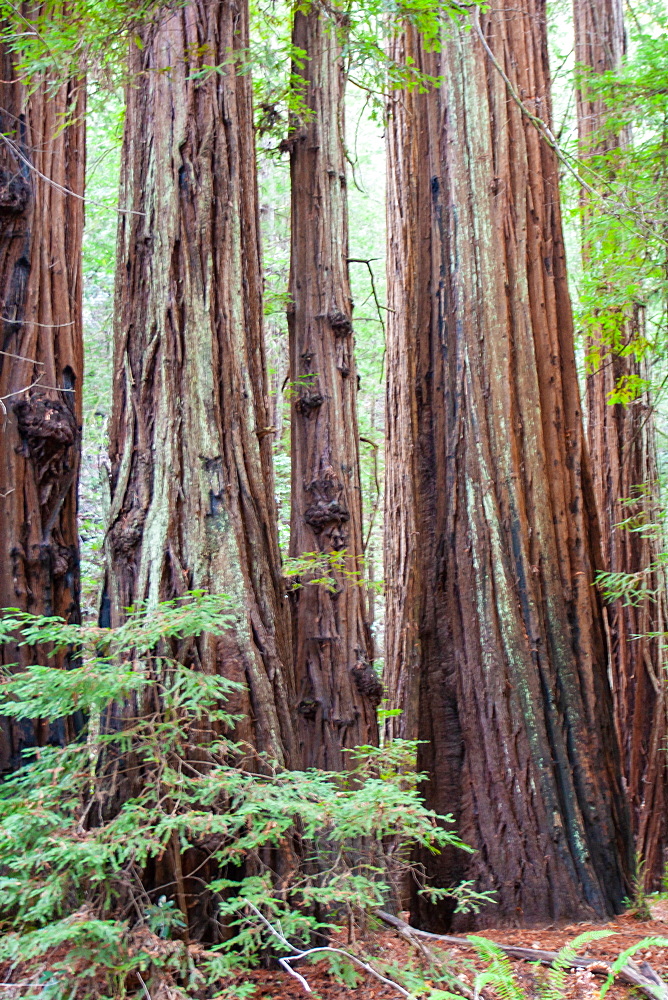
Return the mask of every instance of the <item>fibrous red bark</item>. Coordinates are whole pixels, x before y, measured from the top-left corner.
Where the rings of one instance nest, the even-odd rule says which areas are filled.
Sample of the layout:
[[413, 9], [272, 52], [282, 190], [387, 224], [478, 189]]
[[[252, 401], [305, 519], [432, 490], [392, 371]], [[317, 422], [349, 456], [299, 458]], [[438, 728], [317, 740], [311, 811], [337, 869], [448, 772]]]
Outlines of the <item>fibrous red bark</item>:
[[[60, 616], [73, 623], [79, 620], [79, 548], [77, 518], [77, 494], [81, 441], [83, 360], [81, 251], [84, 216], [83, 197], [85, 174], [84, 81], [75, 79], [59, 85], [45, 75], [28, 86], [19, 79], [9, 43], [0, 43], [0, 226], [0, 327], [3, 333], [0, 355], [0, 396], [4, 405], [0, 420], [0, 534], [5, 549], [0, 574], [0, 608], [12, 607], [35, 614]], [[0, 731], [0, 771], [18, 766], [23, 748], [49, 743], [63, 744], [70, 734], [71, 722], [45, 723], [4, 719]], [[0, 654], [0, 663], [22, 666], [37, 662], [66, 666], [66, 657], [51, 657], [46, 650], [6, 645]]]
[[290, 618], [281, 578], [276, 530], [262, 320], [262, 294], [250, 76], [239, 66], [248, 43], [248, 6], [225, 0], [211, 4], [194, 0], [162, 15], [142, 31], [141, 45], [132, 43], [122, 166], [115, 316], [114, 401], [111, 425], [111, 510], [105, 546], [111, 625], [120, 623], [129, 604], [166, 600], [196, 589], [229, 595], [238, 611], [238, 625], [221, 638], [205, 636], [191, 650], [192, 666], [246, 683], [247, 693], [229, 707], [244, 715], [236, 734], [284, 764], [294, 762], [295, 748], [290, 710]]
[[[424, 393], [432, 379], [432, 315], [442, 278], [432, 273], [432, 255], [440, 253], [438, 242], [424, 236], [431, 233], [433, 204], [432, 177], [440, 184], [438, 133], [439, 103], [434, 93], [428, 96], [413, 89], [396, 94], [391, 103], [387, 142], [387, 258], [388, 326], [387, 345], [385, 505], [387, 516], [384, 543], [385, 590], [385, 681], [392, 706], [401, 709], [401, 715], [386, 720], [387, 734], [414, 739], [418, 730], [420, 664], [438, 659], [438, 636], [431, 630], [437, 619], [432, 605], [434, 593], [425, 574], [434, 559], [436, 510], [443, 498], [436, 487], [437, 465], [433, 449], [433, 393]], [[417, 31], [410, 27], [391, 40], [390, 58], [432, 76], [438, 72], [438, 55], [425, 52]], [[442, 405], [437, 397], [436, 410]]]
[[307, 12], [297, 10], [294, 16], [293, 44], [306, 55], [292, 70], [303, 81], [304, 121], [294, 122], [290, 138], [292, 196], [289, 328], [292, 395], [292, 494], [290, 555], [297, 558], [311, 552], [318, 557], [345, 550], [345, 572], [335, 572], [335, 591], [308, 582], [308, 570], [293, 594], [294, 640], [298, 729], [305, 765], [338, 770], [346, 768], [345, 748], [377, 742], [376, 708], [382, 688], [374, 672], [372, 645], [365, 610], [359, 462], [359, 441], [356, 410], [357, 380], [353, 341], [352, 305], [348, 273], [348, 229], [345, 162], [343, 142], [344, 76], [335, 26], [314, 7]]
[[[595, 491], [602, 533], [604, 567], [608, 572], [636, 574], [656, 565], [661, 545], [656, 533], [624, 530], [615, 526], [629, 518], [653, 520], [651, 494], [658, 482], [653, 407], [647, 391], [628, 405], [608, 403], [618, 386], [630, 380], [637, 383], [646, 375], [646, 362], [635, 351], [623, 349], [643, 339], [644, 316], [635, 301], [614, 309], [616, 333], [613, 344], [603, 327], [591, 329], [588, 353], [597, 359], [596, 368], [587, 377], [586, 396], [589, 445]], [[665, 750], [668, 733], [668, 693], [659, 637], [665, 627], [665, 579], [658, 568], [648, 581], [648, 588], [658, 596], [631, 605], [616, 601], [607, 607], [611, 673], [618, 730], [637, 849], [645, 864], [643, 877], [648, 891], [659, 888], [668, 858], [668, 759]], [[598, 74], [620, 69], [626, 46], [622, 0], [574, 0], [575, 50], [576, 65]], [[597, 173], [605, 172], [613, 181], [617, 159], [631, 139], [625, 131], [619, 132], [606, 125], [608, 113], [604, 99], [592, 92], [584, 76], [577, 91], [578, 130], [582, 159], [596, 158]], [[584, 268], [590, 263], [589, 227], [598, 208], [585, 200], [583, 228]], [[601, 276], [601, 300], [614, 291], [619, 277], [613, 266]]]
[[[397, 282], [394, 301], [407, 305], [388, 316], [388, 356], [395, 367], [388, 398], [388, 509], [407, 507], [388, 527], [386, 577], [399, 568], [396, 602], [403, 605], [403, 626], [387, 639], [394, 701], [407, 691], [408, 734], [421, 737], [417, 766], [429, 775], [424, 794], [432, 807], [453, 814], [459, 834], [477, 853], [450, 852], [424, 860], [428, 874], [442, 887], [467, 879], [495, 893], [496, 903], [475, 915], [453, 914], [453, 906], [413, 899], [414, 918], [433, 929], [604, 916], [618, 911], [628, 888], [631, 865], [630, 832], [614, 726], [601, 601], [592, 583], [600, 561], [597, 519], [582, 422], [561, 227], [557, 162], [553, 150], [515, 102], [474, 26], [472, 31], [453, 30], [445, 38], [438, 68], [445, 79], [439, 91], [393, 100], [390, 128], [391, 169], [389, 283]], [[487, 45], [530, 111], [550, 121], [549, 85], [543, 0], [522, 0], [475, 16]], [[423, 66], [428, 59], [410, 28], [404, 44]]]

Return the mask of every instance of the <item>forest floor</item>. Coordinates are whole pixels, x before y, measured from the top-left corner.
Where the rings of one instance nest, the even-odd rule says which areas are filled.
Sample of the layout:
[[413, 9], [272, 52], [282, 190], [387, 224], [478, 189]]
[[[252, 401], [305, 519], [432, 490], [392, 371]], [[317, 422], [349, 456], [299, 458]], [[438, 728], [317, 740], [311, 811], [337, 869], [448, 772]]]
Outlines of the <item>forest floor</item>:
[[[348, 962], [335, 974], [326, 958], [311, 964], [301, 961], [296, 967], [307, 982], [311, 992], [282, 969], [262, 969], [240, 972], [215, 988], [180, 991], [169, 974], [150, 977], [151, 991], [131, 973], [124, 997], [141, 995], [152, 1000], [183, 1000], [184, 996], [206, 1000], [213, 995], [246, 1000], [400, 1000], [403, 993], [360, 970], [350, 980], [352, 969]], [[562, 1000], [598, 1000], [612, 962], [624, 951], [646, 938], [668, 938], [668, 899], [664, 896], [661, 901], [650, 903], [652, 920], [641, 920], [633, 910], [606, 924], [582, 923], [541, 928], [487, 929], [477, 935], [502, 945], [556, 952], [584, 933], [603, 930], [612, 931], [611, 936], [586, 943], [576, 954], [595, 961], [589, 968], [566, 972], [563, 990], [553, 996]], [[109, 994], [90, 967], [90, 955], [72, 961], [72, 953], [63, 961], [68, 948], [62, 945], [23, 966], [0, 963], [0, 1000], [23, 1000], [27, 997], [52, 997], [47, 984], [56, 969], [64, 972], [71, 988], [70, 1000], [109, 1000]], [[398, 979], [419, 1000], [435, 990], [448, 990], [448, 980], [425, 970], [424, 960], [418, 949], [392, 929], [381, 926], [350, 944], [346, 929], [336, 933], [330, 945], [357, 954], [389, 979]], [[464, 939], [461, 946], [443, 945], [430, 939], [427, 944], [432, 957], [462, 984], [462, 995], [472, 1000], [476, 975], [488, 965]], [[539, 1000], [541, 983], [546, 984], [546, 969], [527, 960], [509, 959], [516, 979], [517, 992], [499, 991], [486, 984], [479, 994], [481, 1000]], [[160, 939], [145, 928], [135, 934], [135, 950], [154, 960], [176, 948], [176, 943]], [[668, 983], [668, 948], [652, 946], [635, 953], [632, 960], [640, 966], [646, 961], [663, 980]], [[608, 1000], [627, 1000], [644, 995], [617, 979], [605, 995]], [[185, 946], [195, 967], [206, 950], [199, 943]]]
[[[486, 929], [479, 934], [500, 944], [558, 952], [577, 936], [591, 931], [610, 930], [612, 936], [590, 942], [577, 952], [579, 956], [598, 960], [592, 969], [580, 969], [567, 972], [563, 1000], [599, 1000], [600, 990], [607, 978], [607, 967], [622, 952], [648, 937], [668, 938], [668, 900], [651, 905], [652, 920], [641, 920], [631, 911], [606, 924], [584, 923], [528, 929]], [[329, 969], [327, 960], [311, 965], [299, 963], [298, 969], [308, 982], [313, 993], [307, 994], [301, 984], [282, 971], [258, 970], [245, 974], [239, 979], [256, 987], [252, 1000], [302, 1000], [309, 996], [317, 1000], [398, 1000], [401, 993], [360, 971], [356, 986], [346, 987]], [[420, 955], [391, 929], [373, 931], [353, 949], [373, 963], [374, 959], [389, 978], [388, 966], [403, 969], [420, 967]], [[471, 947], [435, 946], [435, 941], [428, 941], [429, 947], [472, 991], [476, 973], [485, 968], [485, 962]], [[526, 1000], [538, 997], [538, 984], [545, 979], [545, 970], [524, 960], [509, 959]], [[668, 982], [668, 948], [650, 947], [632, 956], [635, 962], [648, 962], [663, 980]], [[634, 988], [617, 980], [605, 995], [610, 1000], [625, 1000], [639, 995]], [[346, 933], [342, 931], [333, 945], [348, 949]], [[499, 996], [493, 988], [485, 987], [481, 996], [490, 998]], [[428, 983], [442, 990], [448, 989], [445, 983]]]

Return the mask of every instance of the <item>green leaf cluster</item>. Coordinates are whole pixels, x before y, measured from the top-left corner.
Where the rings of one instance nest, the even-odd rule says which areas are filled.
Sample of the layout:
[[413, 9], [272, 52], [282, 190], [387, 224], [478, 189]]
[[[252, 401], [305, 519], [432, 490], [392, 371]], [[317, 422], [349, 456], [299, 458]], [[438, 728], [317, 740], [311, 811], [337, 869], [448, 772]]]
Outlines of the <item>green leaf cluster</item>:
[[[452, 819], [427, 810], [418, 793], [419, 776], [406, 777], [416, 749], [410, 742], [357, 748], [345, 775], [316, 770], [290, 771], [233, 736], [239, 718], [227, 706], [240, 692], [240, 684], [197, 670], [197, 643], [206, 635], [223, 635], [238, 613], [227, 597], [197, 593], [158, 606], [133, 608], [121, 627], [107, 630], [8, 610], [0, 621], [0, 638], [34, 647], [74, 650], [73, 670], [37, 665], [17, 674], [7, 673], [0, 687], [0, 713], [19, 719], [56, 719], [82, 710], [89, 721], [77, 740], [66, 747], [48, 746], [26, 752], [25, 765], [0, 785], [0, 959], [29, 965], [47, 952], [63, 948], [79, 976], [102, 975], [113, 995], [134, 969], [148, 977], [166, 968], [184, 984], [197, 974], [215, 983], [226, 971], [256, 963], [262, 954], [279, 947], [257, 911], [299, 947], [328, 933], [336, 919], [356, 920], [385, 901], [408, 871], [421, 878], [411, 861], [413, 847], [436, 852], [447, 846], [468, 850], [451, 828]], [[200, 960], [196, 974], [182, 937], [192, 899], [178, 883], [156, 887], [149, 876], [162, 858], [198, 856], [197, 898], [211, 908], [225, 938]], [[65, 997], [65, 981], [56, 970], [55, 980]], [[476, 903], [466, 886], [467, 904]]]

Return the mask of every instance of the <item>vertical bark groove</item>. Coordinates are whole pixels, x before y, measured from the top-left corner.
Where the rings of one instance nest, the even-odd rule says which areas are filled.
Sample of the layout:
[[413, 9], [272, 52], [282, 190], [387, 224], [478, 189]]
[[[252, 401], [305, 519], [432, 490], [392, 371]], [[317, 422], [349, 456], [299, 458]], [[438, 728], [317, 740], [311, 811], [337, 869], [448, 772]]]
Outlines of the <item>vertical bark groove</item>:
[[[601, 603], [591, 581], [600, 563], [598, 530], [577, 383], [560, 214], [557, 163], [551, 150], [513, 102], [474, 33], [456, 29], [445, 41], [439, 69], [445, 79], [440, 91], [414, 97], [413, 125], [404, 132], [400, 115], [390, 121], [390, 147], [399, 200], [390, 204], [390, 272], [407, 291], [411, 310], [390, 314], [388, 354], [405, 357], [388, 404], [389, 454], [412, 454], [413, 483], [405, 486], [401, 545], [406, 549], [403, 635], [388, 638], [398, 662], [390, 665], [394, 699], [409, 691], [408, 723], [422, 740], [417, 765], [431, 776], [424, 789], [430, 806], [453, 814], [461, 837], [476, 849], [476, 855], [448, 853], [424, 862], [437, 884], [448, 886], [465, 877], [496, 893], [497, 903], [473, 918], [414, 899], [414, 918], [433, 929], [604, 916], [618, 911], [627, 889], [631, 863], [628, 815], [620, 782]], [[479, 16], [488, 44], [530, 109], [550, 120], [543, 0], [523, 0]], [[410, 221], [429, 211], [429, 224], [416, 244]], [[397, 269], [395, 245], [410, 243], [406, 266]], [[408, 546], [410, 530], [420, 530], [420, 545]], [[397, 488], [397, 467], [389, 475], [388, 490]], [[418, 677], [400, 678], [413, 662]], [[420, 47], [408, 31], [407, 51]], [[392, 522], [386, 551], [393, 547]]]
[[[15, 607], [30, 613], [61, 616], [74, 623], [79, 620], [79, 548], [77, 518], [77, 494], [81, 441], [83, 360], [81, 251], [84, 217], [83, 196], [85, 176], [85, 85], [75, 78], [56, 88], [44, 78], [30, 91], [17, 77], [9, 47], [0, 43], [0, 130], [7, 140], [0, 140], [0, 329], [2, 333], [0, 360], [0, 393], [7, 411], [0, 418], [0, 535], [6, 548], [0, 572], [0, 607]], [[0, 771], [18, 766], [23, 748], [51, 742], [63, 744], [70, 734], [71, 723], [64, 720], [51, 724], [3, 720], [0, 729]], [[6, 645], [0, 655], [0, 662], [24, 666], [36, 661], [64, 667], [67, 657], [50, 658], [45, 651]], [[73, 122], [62, 128], [63, 118], [69, 113]]]
[[[620, 600], [607, 607], [610, 642], [610, 663], [618, 731], [638, 853], [645, 862], [644, 878], [647, 889], [659, 889], [668, 857], [668, 760], [665, 749], [668, 732], [668, 695], [659, 635], [666, 627], [665, 580], [658, 570], [648, 584], [658, 595], [656, 602], [626, 607]], [[658, 477], [654, 439], [653, 409], [648, 393], [627, 406], [607, 403], [622, 379], [644, 377], [646, 364], [633, 353], [619, 353], [623, 346], [642, 336], [644, 322], [641, 309], [633, 302], [626, 309], [619, 309], [619, 345], [606, 343], [604, 334], [594, 332], [588, 347], [601, 358], [598, 369], [587, 376], [586, 399], [588, 418], [588, 437], [596, 499], [602, 531], [604, 569], [614, 573], [638, 573], [655, 563], [660, 547], [659, 539], [615, 527], [632, 515], [653, 517], [643, 488], [655, 489]], [[622, 0], [574, 0], [576, 63], [598, 73], [620, 69], [625, 48]], [[605, 101], [588, 91], [585, 79], [577, 90], [578, 131], [582, 157], [621, 153], [631, 138], [625, 133], [603, 132], [606, 121]], [[585, 205], [584, 232], [584, 267], [588, 266], [587, 210]], [[604, 279], [610, 291], [618, 278], [613, 269]], [[631, 508], [622, 501], [637, 498]]]
[[[295, 398], [292, 410], [292, 497], [290, 554], [346, 552], [346, 571], [362, 575], [362, 537], [358, 431], [356, 409], [357, 379], [354, 355], [351, 296], [348, 273], [348, 232], [345, 159], [343, 146], [344, 78], [336, 32], [326, 18], [315, 9], [294, 14], [293, 44], [308, 55], [293, 72], [304, 80], [304, 100], [311, 114], [305, 122], [295, 124], [290, 138], [292, 197], [290, 301], [288, 316], [290, 344], [290, 377]], [[347, 767], [343, 749], [377, 741], [375, 710], [382, 689], [374, 673], [371, 637], [366, 619], [364, 588], [344, 574], [336, 573], [336, 592], [307, 582], [292, 594], [298, 727], [305, 765], [339, 770]]]
[[[143, 32], [141, 47], [132, 44], [122, 167], [117, 274], [113, 410], [111, 428], [111, 512], [105, 544], [112, 625], [122, 620], [125, 607], [140, 601], [157, 602], [197, 589], [230, 595], [238, 611], [237, 627], [222, 638], [204, 638], [193, 652], [193, 666], [247, 683], [248, 694], [230, 708], [245, 715], [237, 734], [285, 764], [296, 761], [290, 706], [290, 619], [281, 579], [275, 518], [262, 321], [262, 296], [250, 77], [238, 71], [238, 59], [248, 43], [248, 6], [224, 0], [212, 4], [195, 0], [163, 16]], [[204, 67], [225, 64], [225, 72], [207, 72]]]

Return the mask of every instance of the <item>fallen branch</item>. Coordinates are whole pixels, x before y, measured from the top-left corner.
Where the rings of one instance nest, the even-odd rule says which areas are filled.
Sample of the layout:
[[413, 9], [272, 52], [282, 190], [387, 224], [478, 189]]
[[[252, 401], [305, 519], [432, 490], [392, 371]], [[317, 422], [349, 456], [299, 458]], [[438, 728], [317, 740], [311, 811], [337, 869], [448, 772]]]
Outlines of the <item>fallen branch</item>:
[[[635, 987], [650, 1000], [668, 1000], [668, 986], [648, 963], [644, 962], [640, 966], [630, 961], [617, 972], [617, 977], [624, 982]], [[414, 928], [399, 918], [384, 911], [379, 910], [374, 913], [379, 919], [391, 926], [405, 937], [409, 933], [412, 937], [436, 941], [462, 948], [474, 949], [473, 943], [464, 937], [434, 934]], [[557, 959], [563, 960], [563, 957], [556, 952], [500, 944], [496, 942], [492, 942], [501, 951], [509, 957], [548, 965], [552, 965]], [[570, 968], [589, 968], [594, 975], [605, 976], [611, 975], [611, 964], [596, 958], [585, 958], [575, 957], [567, 961]]]
[[[306, 958], [314, 954], [334, 954], [341, 955], [384, 984], [393, 987], [404, 997], [410, 998], [411, 994], [396, 982], [384, 976], [367, 963], [350, 952], [342, 949], [325, 946], [319, 946], [310, 949], [302, 950], [297, 950], [291, 955], [279, 957], [278, 961], [285, 971], [300, 982], [306, 992], [312, 993], [312, 989], [305, 978], [293, 968], [290, 963]], [[294, 950], [294, 946], [289, 942], [282, 932], [267, 919], [251, 901], [245, 899], [246, 903], [272, 934], [288, 949]]]
[[[398, 934], [420, 953], [429, 964], [437, 969], [442, 968], [444, 964], [424, 942], [420, 940], [420, 934], [406, 923], [392, 916], [391, 922]], [[455, 990], [468, 1000], [473, 1000], [474, 996], [473, 991], [458, 979], [457, 984], [448, 984], [448, 989]], [[380, 911], [375, 914], [383, 920], [390, 918], [391, 914], [384, 914]]]

